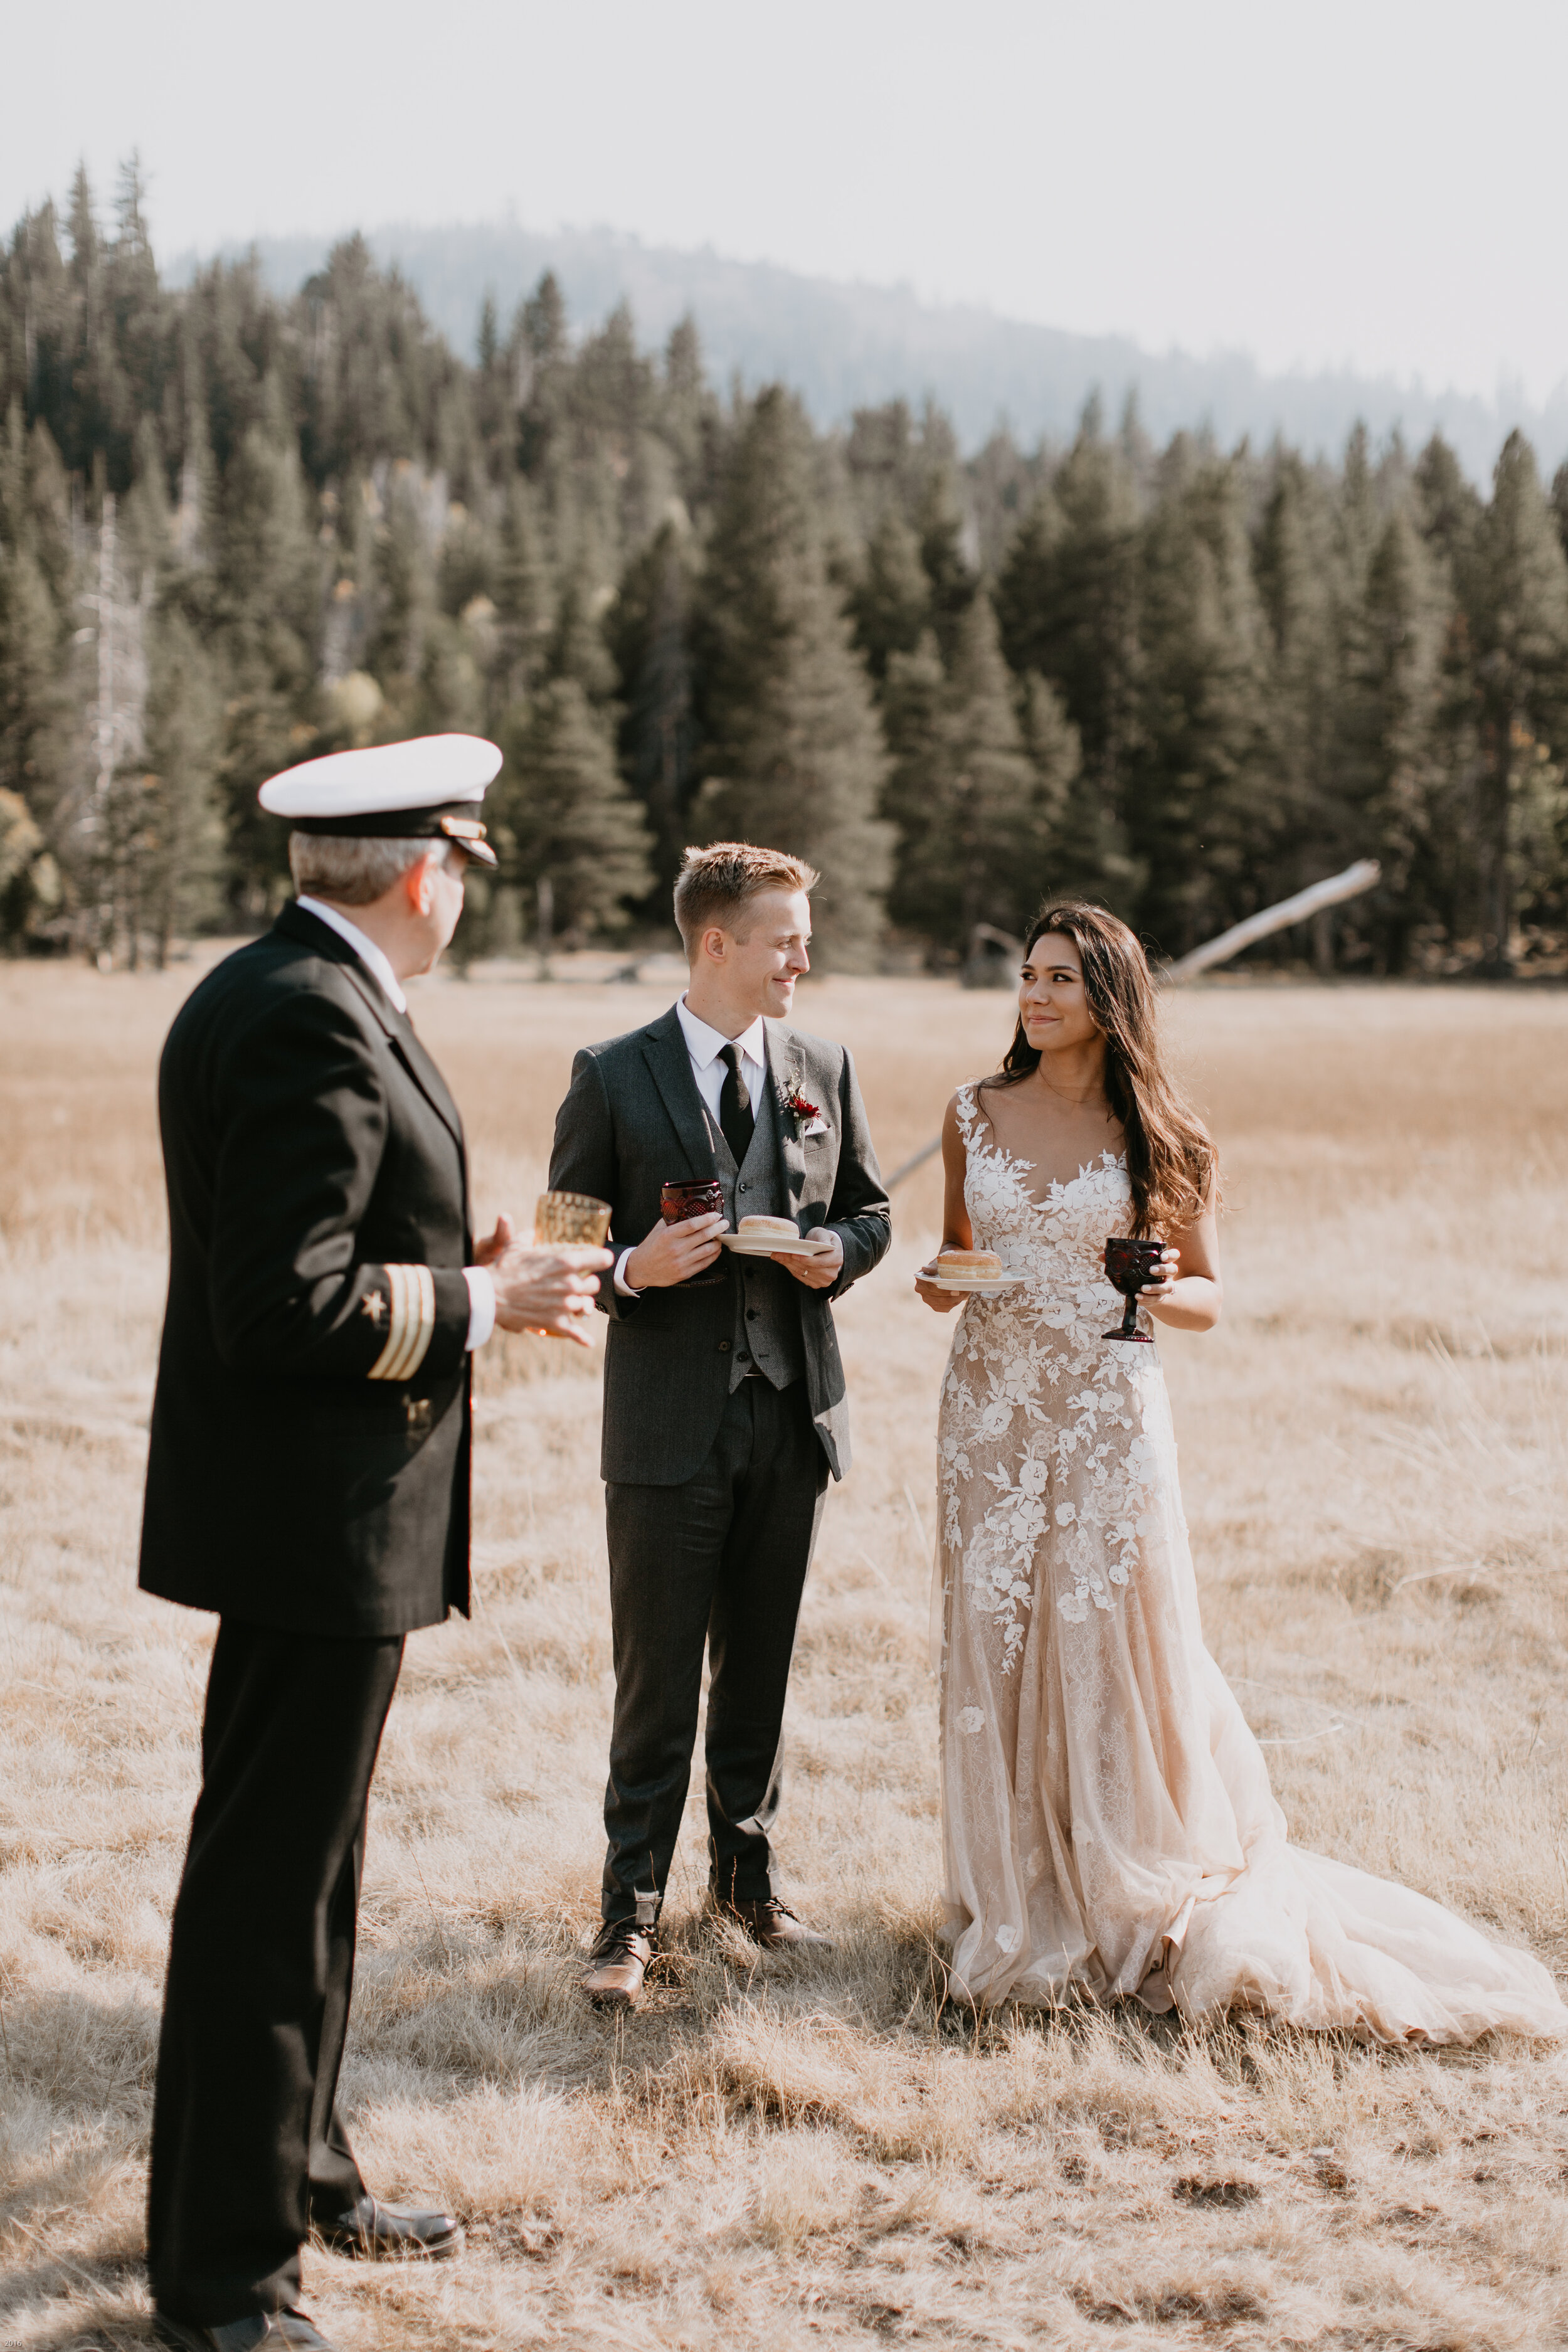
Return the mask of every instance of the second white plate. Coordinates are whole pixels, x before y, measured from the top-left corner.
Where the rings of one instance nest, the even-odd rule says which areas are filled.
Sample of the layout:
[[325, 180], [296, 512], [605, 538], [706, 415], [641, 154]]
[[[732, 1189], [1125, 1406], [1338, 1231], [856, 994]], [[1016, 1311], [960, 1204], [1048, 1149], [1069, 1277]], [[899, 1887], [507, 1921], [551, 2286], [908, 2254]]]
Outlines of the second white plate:
[[956, 1293], [994, 1296], [1024, 1281], [1026, 1277], [1019, 1274], [1005, 1273], [999, 1276], [925, 1276], [936, 1288]]
[[771, 1256], [776, 1252], [793, 1255], [812, 1256], [833, 1253], [835, 1243], [801, 1235], [787, 1240], [783, 1236], [758, 1236], [727, 1234], [719, 1236], [721, 1246], [740, 1255]]

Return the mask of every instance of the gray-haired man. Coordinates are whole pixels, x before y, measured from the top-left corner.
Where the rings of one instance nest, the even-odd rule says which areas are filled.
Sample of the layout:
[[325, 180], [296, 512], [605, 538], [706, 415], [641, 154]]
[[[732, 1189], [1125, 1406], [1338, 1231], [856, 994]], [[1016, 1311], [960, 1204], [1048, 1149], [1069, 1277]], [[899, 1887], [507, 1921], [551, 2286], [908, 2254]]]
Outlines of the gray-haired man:
[[148, 2217], [149, 2271], [162, 2339], [188, 2352], [331, 2352], [300, 2305], [301, 2242], [311, 2229], [336, 2250], [363, 2257], [455, 2252], [463, 2236], [452, 2215], [378, 2200], [361, 2177], [335, 2095], [350, 2005], [368, 1790], [407, 1633], [468, 1607], [469, 1365], [496, 1324], [583, 1338], [605, 1252], [519, 1249], [504, 1218], [484, 1242], [472, 1236], [462, 1120], [409, 1017], [403, 982], [434, 964], [459, 919], [468, 862], [493, 863], [478, 807], [500, 753], [477, 738], [443, 737], [326, 756], [268, 782], [261, 804], [291, 823], [290, 860], [300, 894], [268, 934], [220, 963], [186, 1000], [163, 1050], [158, 1090], [171, 1221], [170, 1285], [152, 1421], [140, 1574], [144, 1590], [219, 1615], [202, 1730], [202, 1782], [174, 1913], [153, 2104]]

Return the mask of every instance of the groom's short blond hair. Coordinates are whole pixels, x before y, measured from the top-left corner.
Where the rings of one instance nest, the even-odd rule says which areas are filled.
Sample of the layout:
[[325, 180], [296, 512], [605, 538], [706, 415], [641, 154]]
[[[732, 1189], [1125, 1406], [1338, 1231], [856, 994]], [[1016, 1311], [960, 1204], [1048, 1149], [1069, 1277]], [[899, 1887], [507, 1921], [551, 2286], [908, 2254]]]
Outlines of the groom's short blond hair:
[[714, 925], [742, 937], [738, 928], [746, 902], [769, 890], [811, 892], [820, 878], [816, 870], [803, 860], [781, 851], [741, 842], [720, 842], [699, 847], [688, 846], [674, 891], [674, 914], [689, 961], [703, 933]]

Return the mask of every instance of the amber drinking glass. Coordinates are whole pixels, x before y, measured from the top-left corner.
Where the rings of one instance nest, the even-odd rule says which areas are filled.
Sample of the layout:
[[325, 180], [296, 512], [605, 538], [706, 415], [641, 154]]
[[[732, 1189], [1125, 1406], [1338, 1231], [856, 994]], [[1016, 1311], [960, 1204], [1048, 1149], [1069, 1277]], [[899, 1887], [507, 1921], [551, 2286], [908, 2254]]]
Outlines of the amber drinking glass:
[[1120, 1328], [1101, 1335], [1103, 1339], [1140, 1344], [1152, 1344], [1150, 1335], [1137, 1330], [1136, 1322], [1139, 1292], [1157, 1276], [1165, 1245], [1160, 1240], [1147, 1241], [1118, 1237], [1107, 1239], [1105, 1249], [1105, 1270], [1113, 1286], [1125, 1296], [1127, 1303]]
[[[663, 1223], [674, 1225], [706, 1213], [724, 1214], [723, 1188], [717, 1178], [703, 1180], [671, 1180], [661, 1186], [660, 1205]], [[727, 1273], [721, 1256], [711, 1267], [686, 1278], [674, 1287], [709, 1286], [725, 1281]]]
[[595, 1198], [565, 1192], [547, 1192], [537, 1197], [534, 1223], [534, 1241], [541, 1245], [604, 1247], [608, 1234], [612, 1213], [611, 1205]]

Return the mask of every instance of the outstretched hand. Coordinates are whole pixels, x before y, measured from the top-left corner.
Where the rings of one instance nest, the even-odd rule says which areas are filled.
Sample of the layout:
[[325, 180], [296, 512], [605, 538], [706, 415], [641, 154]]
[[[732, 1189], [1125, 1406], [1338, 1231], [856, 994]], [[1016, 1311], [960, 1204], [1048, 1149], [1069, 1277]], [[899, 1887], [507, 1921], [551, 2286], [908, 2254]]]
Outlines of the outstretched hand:
[[514, 1237], [514, 1230], [510, 1217], [504, 1212], [498, 1214], [496, 1224], [491, 1234], [477, 1243], [475, 1246], [474, 1264], [481, 1267], [489, 1267], [511, 1246]]
[[511, 1241], [510, 1221], [502, 1217], [480, 1250], [493, 1249], [489, 1259], [479, 1253], [477, 1262], [487, 1265], [496, 1289], [497, 1322], [503, 1329], [563, 1338], [586, 1347], [592, 1345], [590, 1318], [599, 1285], [598, 1273], [613, 1265], [612, 1254], [606, 1249], [585, 1246], [521, 1246]]

